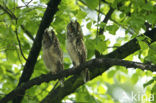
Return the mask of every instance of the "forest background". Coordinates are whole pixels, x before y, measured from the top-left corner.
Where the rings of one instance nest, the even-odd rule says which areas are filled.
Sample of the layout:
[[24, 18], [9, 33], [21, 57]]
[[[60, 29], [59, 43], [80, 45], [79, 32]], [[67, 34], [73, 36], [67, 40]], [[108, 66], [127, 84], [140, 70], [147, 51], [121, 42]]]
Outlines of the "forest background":
[[[155, 73], [156, 67], [156, 21], [156, 0], [0, 0], [0, 75], [0, 103], [54, 103], [67, 102], [72, 103], [76, 102], [101, 103], [155, 103], [156, 86], [155, 81], [156, 77]], [[43, 62], [41, 44], [43, 31], [48, 27], [53, 28], [60, 42], [61, 48], [63, 50], [64, 58], [64, 64], [65, 70], [55, 75], [50, 74]], [[74, 68], [67, 52], [65, 43], [66, 37], [66, 27], [70, 21], [76, 19], [81, 25], [84, 36], [84, 40], [87, 50], [87, 61], [79, 66]], [[90, 71], [90, 81], [84, 84], [82, 77], [79, 75], [80, 71], [87, 67]], [[64, 87], [57, 86], [53, 88], [60, 77], [65, 77]]]

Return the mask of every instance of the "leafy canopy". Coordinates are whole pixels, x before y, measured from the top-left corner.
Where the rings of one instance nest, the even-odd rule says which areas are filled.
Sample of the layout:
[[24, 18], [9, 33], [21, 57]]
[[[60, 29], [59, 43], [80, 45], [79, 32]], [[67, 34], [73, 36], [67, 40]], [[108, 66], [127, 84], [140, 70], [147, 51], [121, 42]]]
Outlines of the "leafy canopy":
[[[95, 50], [104, 55], [107, 54], [121, 46], [132, 39], [137, 37], [137, 41], [140, 46], [140, 50], [136, 51], [135, 53], [131, 54], [124, 59], [134, 61], [139, 61], [145, 63], [156, 64], [156, 42], [152, 42], [151, 38], [144, 35], [145, 31], [150, 30], [156, 26], [156, 0], [88, 0], [61, 0], [61, 4], [59, 5], [59, 9], [55, 15], [50, 27], [54, 29], [60, 42], [64, 55], [64, 65], [65, 69], [71, 68], [72, 63], [68, 54], [66, 50], [65, 42], [66, 36], [66, 27], [70, 20], [76, 19], [80, 23], [83, 30], [84, 35], [84, 39], [87, 50], [87, 60], [90, 60], [95, 57]], [[40, 24], [42, 18], [49, 0], [1, 0], [0, 3], [0, 60], [0, 99], [2, 98], [16, 87], [19, 81], [25, 62], [26, 62], [23, 56], [28, 57], [32, 44]], [[90, 102], [88, 103], [117, 103], [121, 102], [121, 98], [126, 95], [129, 97], [133, 91], [135, 94], [140, 93], [149, 96], [156, 93], [155, 84], [155, 74], [149, 71], [143, 71], [139, 69], [133, 69], [135, 68], [127, 69], [126, 67], [118, 66], [113, 66], [107, 71], [102, 74], [102, 75], [95, 78], [79, 88], [73, 93], [70, 95], [65, 97], [62, 101]], [[28, 90], [27, 90], [22, 103], [37, 103], [43, 99], [51, 90], [56, 82], [57, 81], [52, 81], [48, 83], [43, 83], [38, 86], [34, 86]], [[43, 62], [42, 57], [42, 50], [35, 65], [34, 73], [31, 78], [33, 78], [49, 72], [46, 68]], [[102, 22], [104, 18], [108, 15], [111, 8], [113, 11], [109, 18], [108, 17], [108, 22]], [[101, 27], [105, 31], [101, 34], [97, 35]], [[20, 47], [16, 33], [18, 35], [20, 42]], [[144, 36], [139, 37], [142, 33]], [[21, 54], [21, 48], [23, 53], [24, 55]], [[143, 103], [140, 101], [136, 103]], [[121, 94], [125, 92], [125, 95]], [[144, 25], [147, 23], [148, 25]]]

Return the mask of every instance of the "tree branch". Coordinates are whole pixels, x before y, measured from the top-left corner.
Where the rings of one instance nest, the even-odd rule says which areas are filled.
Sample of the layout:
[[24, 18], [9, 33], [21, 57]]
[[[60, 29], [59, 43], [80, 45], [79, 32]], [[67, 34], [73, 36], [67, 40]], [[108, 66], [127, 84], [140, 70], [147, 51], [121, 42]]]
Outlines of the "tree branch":
[[[90, 70], [95, 69], [103, 68], [109, 65], [110, 67], [115, 65], [124, 66], [128, 68], [139, 68], [143, 70], [147, 70], [156, 71], [156, 66], [145, 64], [142, 63], [129, 61], [117, 59], [106, 58], [102, 58], [100, 59], [94, 59], [82, 64], [79, 66], [75, 68], [70, 68], [66, 70], [64, 70], [58, 73], [59, 74], [52, 75], [51, 73], [44, 75], [42, 75], [31, 80], [18, 87], [7, 95], [1, 100], [0, 101], [1, 103], [5, 103], [17, 96], [19, 95], [23, 95], [20, 93], [25, 90], [30, 88], [35, 85], [39, 85], [44, 82], [50, 82], [48, 81], [59, 79], [63, 77], [67, 77], [71, 75], [75, 75], [75, 77], [77, 73], [77, 77], [81, 71], [86, 68], [89, 68]], [[42, 103], [52, 103], [52, 99], [50, 98], [49, 97], [50, 101], [48, 99], [44, 99]], [[65, 81], [65, 85], [67, 86], [68, 81], [69, 80]], [[62, 87], [64, 88], [60, 88], [65, 90], [66, 87]], [[83, 79], [81, 78], [82, 80], [81, 81], [83, 82]], [[48, 100], [48, 102], [44, 102], [46, 101]], [[57, 101], [53, 102], [56, 103], [56, 102]], [[60, 94], [59, 96], [61, 97]]]

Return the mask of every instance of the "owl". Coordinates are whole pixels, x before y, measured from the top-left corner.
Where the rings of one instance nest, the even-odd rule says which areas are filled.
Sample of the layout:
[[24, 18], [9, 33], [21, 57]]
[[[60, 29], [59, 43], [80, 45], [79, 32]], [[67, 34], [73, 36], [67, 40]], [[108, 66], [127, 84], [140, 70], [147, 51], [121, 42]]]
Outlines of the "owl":
[[[44, 32], [43, 37], [42, 43], [43, 51], [43, 59], [46, 66], [50, 71], [53, 74], [55, 74], [64, 69], [63, 62], [63, 54], [60, 48], [60, 45], [58, 40], [53, 30], [49, 31], [47, 28]], [[63, 78], [60, 79], [61, 86], [63, 86]]]
[[[66, 47], [70, 57], [72, 61], [74, 66], [77, 66], [86, 61], [87, 54], [83, 39], [83, 35], [80, 25], [77, 21], [71, 21], [67, 26], [67, 34]], [[89, 79], [88, 70], [87, 68], [81, 72], [84, 82], [85, 82]]]

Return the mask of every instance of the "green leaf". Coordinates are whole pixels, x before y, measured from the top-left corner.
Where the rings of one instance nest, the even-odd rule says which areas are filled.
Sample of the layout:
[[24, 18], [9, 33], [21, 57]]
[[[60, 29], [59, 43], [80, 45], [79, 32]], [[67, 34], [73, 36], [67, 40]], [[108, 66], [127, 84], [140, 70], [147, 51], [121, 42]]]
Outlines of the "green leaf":
[[131, 82], [134, 84], [136, 84], [138, 80], [139, 79], [138, 74], [134, 73], [136, 74], [133, 74], [131, 78]]
[[138, 41], [140, 46], [141, 50], [144, 50], [148, 48], [148, 44], [146, 42], [142, 41]]
[[93, 39], [87, 39], [85, 43], [85, 44], [87, 48], [87, 58], [91, 58], [94, 54], [94, 53], [96, 46], [96, 41]]
[[111, 70], [109, 71], [108, 72], [108, 78], [113, 78], [115, 74], [117, 71], [115, 70]]
[[46, 4], [47, 2], [47, 0], [40, 0], [40, 2]]
[[91, 29], [92, 23], [93, 22], [88, 22], [86, 26], [87, 26], [88, 29]]
[[97, 50], [101, 53], [102, 53], [106, 50], [107, 46], [106, 44], [105, 37], [104, 35], [99, 35], [98, 37], [97, 35], [96, 42], [96, 50]]
[[77, 89], [76, 96], [76, 102], [84, 102], [95, 103], [99, 102], [91, 95], [90, 95], [86, 87], [84, 86], [82, 86], [78, 91]]
[[93, 10], [97, 8], [96, 7], [98, 6], [98, 0], [83, 0], [87, 5], [89, 8]]
[[139, 16], [135, 15], [136, 16], [131, 17], [129, 21], [130, 25], [135, 29], [139, 29], [144, 25], [145, 19], [143, 16]]
[[98, 27], [103, 28], [106, 26], [106, 23], [102, 22], [98, 25], [96, 26], [100, 26]]
[[124, 15], [126, 14], [122, 13], [120, 14], [120, 18], [122, 18], [126, 16]]
[[152, 24], [156, 24], [156, 13], [154, 12], [152, 13], [151, 14], [146, 16], [147, 21]]
[[[12, 63], [16, 63], [18, 61], [18, 57], [17, 52], [16, 50], [11, 50], [13, 51], [8, 51], [6, 52], [7, 60], [8, 62]], [[18, 52], [19, 52], [19, 51], [18, 50]]]
[[114, 25], [107, 26], [106, 29], [107, 31], [108, 29], [109, 33], [115, 35], [117, 30], [119, 29], [119, 26], [114, 24]]
[[153, 10], [153, 7], [151, 3], [149, 2], [147, 3], [145, 3], [142, 7], [143, 9], [149, 11]]
[[153, 42], [150, 46], [148, 53], [148, 56], [146, 56], [145, 61], [148, 62], [146, 61], [151, 62], [155, 64], [156, 64], [156, 42]]
[[81, 10], [78, 10], [76, 15], [77, 19], [81, 19], [80, 20], [84, 19], [87, 15], [87, 13]]

